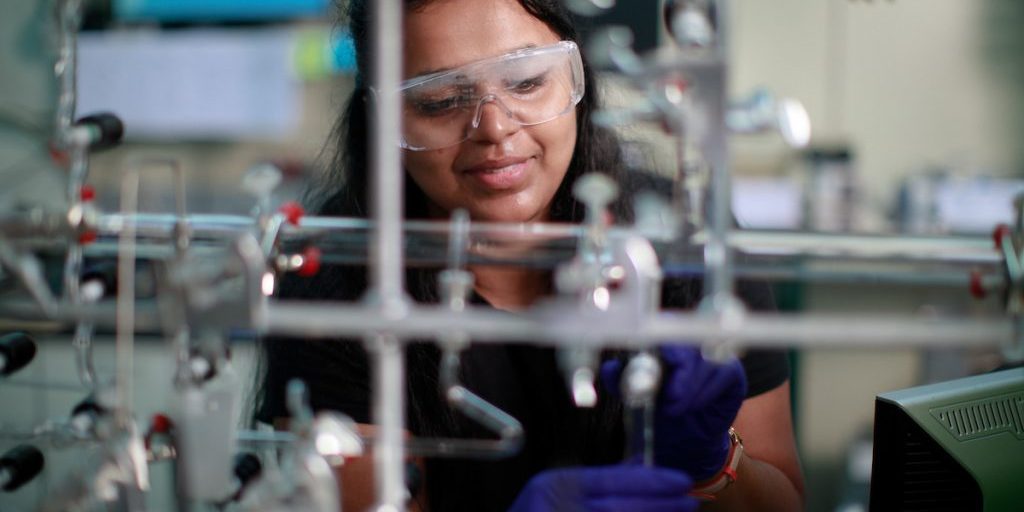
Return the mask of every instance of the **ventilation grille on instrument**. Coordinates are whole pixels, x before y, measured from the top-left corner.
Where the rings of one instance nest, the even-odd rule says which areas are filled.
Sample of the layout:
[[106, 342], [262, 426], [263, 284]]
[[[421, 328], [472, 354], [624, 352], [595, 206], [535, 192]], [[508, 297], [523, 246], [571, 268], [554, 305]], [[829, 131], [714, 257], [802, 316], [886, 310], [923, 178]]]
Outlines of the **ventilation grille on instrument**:
[[937, 420], [959, 441], [966, 441], [1004, 432], [1009, 432], [1019, 439], [1024, 440], [1024, 393], [1015, 393], [962, 403], [929, 410], [930, 414]]
[[960, 512], [971, 509], [973, 498], [971, 490], [977, 486], [972, 480], [963, 476], [963, 469], [948, 460], [948, 455], [938, 449], [933, 440], [921, 432], [912, 430], [904, 433], [905, 453], [901, 463], [902, 467], [903, 487], [899, 495], [899, 511], [952, 511]]

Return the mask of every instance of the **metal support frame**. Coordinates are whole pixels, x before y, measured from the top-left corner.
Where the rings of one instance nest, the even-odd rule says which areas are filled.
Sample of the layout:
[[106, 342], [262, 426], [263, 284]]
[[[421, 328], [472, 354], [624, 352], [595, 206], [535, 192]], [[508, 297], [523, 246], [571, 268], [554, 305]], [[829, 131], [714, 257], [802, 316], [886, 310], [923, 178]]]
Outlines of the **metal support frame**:
[[[400, 117], [400, 99], [398, 92], [401, 74], [402, 52], [402, 38], [394, 36], [402, 32], [403, 3], [398, 0], [382, 0], [373, 3], [371, 36], [373, 52], [376, 56], [372, 68], [371, 84], [376, 101], [371, 126], [374, 141], [370, 164], [371, 169], [372, 211], [376, 224], [371, 240], [371, 288], [367, 297], [377, 305], [376, 317], [391, 318], [399, 317], [407, 306], [403, 283], [404, 269], [402, 236], [403, 204], [403, 173], [399, 151]], [[404, 415], [405, 411], [405, 390], [404, 347], [400, 339], [383, 329], [372, 331], [366, 339], [373, 366], [373, 417], [379, 432], [374, 444], [374, 467], [378, 511], [404, 511], [408, 493], [405, 483]]]
[[697, 343], [701, 340], [728, 337], [735, 339], [737, 347], [780, 347], [894, 349], [910, 347], [940, 347], [945, 346], [988, 347], [1013, 338], [1012, 321], [1007, 318], [971, 318], [939, 319], [918, 315], [858, 314], [854, 329], [851, 315], [819, 314], [749, 313], [736, 323], [724, 327], [715, 319], [696, 312], [663, 312], [637, 326], [631, 325], [572, 326], [558, 325], [527, 314], [511, 314], [475, 306], [458, 315], [443, 308], [424, 306], [411, 308], [400, 323], [377, 316], [374, 309], [340, 303], [292, 304], [276, 302], [269, 305], [267, 329], [275, 334], [327, 338], [341, 336], [353, 336], [385, 329], [397, 336], [410, 338], [427, 333], [438, 335], [463, 332], [476, 343], [497, 343], [526, 338], [540, 345], [559, 346], [559, 339], [573, 338], [575, 345], [640, 349], [654, 346], [665, 340], [677, 340], [681, 343]]
[[[60, 2], [61, 56], [57, 68], [62, 90], [57, 111], [57, 143], [73, 157], [68, 181], [69, 213], [0, 215], [0, 261], [27, 284], [37, 303], [0, 302], [0, 310], [21, 317], [117, 327], [116, 425], [121, 436], [109, 444], [112, 456], [127, 457], [125, 482], [142, 492], [149, 484], [141, 438], [131, 417], [134, 332], [141, 328], [159, 328], [168, 321], [156, 309], [135, 301], [134, 281], [136, 257], [184, 260], [184, 253], [230, 255], [239, 268], [210, 277], [209, 281], [236, 279], [244, 284], [238, 296], [216, 295], [210, 308], [195, 307], [188, 320], [213, 330], [240, 323], [262, 333], [318, 338], [363, 338], [372, 362], [372, 415], [378, 429], [372, 439], [378, 511], [403, 511], [409, 498], [405, 478], [405, 456], [464, 454], [483, 458], [506, 455], [520, 445], [522, 431], [516, 421], [457, 384], [458, 352], [467, 343], [497, 343], [526, 339], [540, 345], [595, 352], [608, 347], [648, 350], [667, 341], [696, 344], [728, 341], [728, 348], [781, 346], [890, 349], [910, 347], [997, 347], [1020, 342], [1021, 232], [1024, 220], [1018, 222], [1014, 238], [1004, 232], [1000, 254], [982, 237], [892, 237], [739, 231], [732, 228], [728, 140], [727, 0], [699, 3], [714, 11], [710, 45], [666, 60], [645, 62], [622, 48], [611, 48], [611, 60], [637, 81], [667, 76], [684, 78], [691, 103], [658, 107], [675, 111], [674, 133], [682, 153], [691, 136], [711, 171], [709, 223], [702, 232], [668, 233], [658, 241], [641, 237], [641, 229], [600, 226], [600, 243], [620, 249], [608, 266], [636, 264], [612, 305], [595, 314], [549, 303], [515, 314], [466, 305], [465, 297], [442, 306], [413, 305], [405, 294], [406, 240], [433, 240], [442, 235], [461, 242], [514, 236], [533, 241], [568, 239], [579, 242], [595, 236], [595, 226], [450, 223], [403, 220], [403, 172], [399, 150], [401, 41], [403, 3], [397, 0], [374, 1], [371, 37], [375, 57], [370, 78], [373, 101], [371, 171], [372, 220], [305, 217], [300, 226], [284, 225], [278, 218], [270, 230], [252, 217], [185, 215], [182, 177], [178, 169], [178, 213], [172, 217], [137, 214], [139, 174], [131, 171], [122, 183], [122, 212], [112, 214], [82, 213], [81, 189], [88, 170], [88, 146], [75, 135], [75, 37], [80, 18], [81, 0]], [[913, 265], [943, 264], [958, 268], [1005, 266], [1014, 300], [1010, 318], [940, 319], [908, 315], [859, 315], [855, 329], [847, 315], [732, 314], [734, 278], [745, 271], [736, 253], [766, 257], [864, 261], [898, 261]], [[270, 253], [290, 243], [329, 240], [331, 236], [347, 236], [369, 247], [368, 254], [354, 257], [370, 265], [370, 288], [362, 303], [292, 303], [267, 299], [260, 291]], [[499, 434], [499, 440], [405, 439], [405, 339], [434, 338], [448, 343], [442, 378], [450, 403]], [[680, 251], [701, 252], [706, 294], [702, 309], [696, 312], [656, 312], [656, 259], [652, 242], [666, 244], [667, 265]], [[84, 302], [79, 297], [80, 262], [86, 253], [119, 256], [117, 301]], [[56, 247], [67, 249], [64, 298], [52, 298], [28, 250]], [[453, 271], [478, 255], [438, 251], [432, 263], [450, 262]], [[101, 242], [83, 249], [76, 237], [84, 228], [95, 229]], [[200, 275], [177, 285], [222, 291]], [[584, 243], [568, 243], [565, 258], [543, 262], [549, 269], [566, 261]], [[249, 439], [258, 442], [286, 442], [300, 436], [293, 434]], [[189, 309], [188, 299], [181, 292], [173, 298]], [[253, 232], [266, 234], [262, 249]], [[491, 263], [516, 263], [495, 258]]]

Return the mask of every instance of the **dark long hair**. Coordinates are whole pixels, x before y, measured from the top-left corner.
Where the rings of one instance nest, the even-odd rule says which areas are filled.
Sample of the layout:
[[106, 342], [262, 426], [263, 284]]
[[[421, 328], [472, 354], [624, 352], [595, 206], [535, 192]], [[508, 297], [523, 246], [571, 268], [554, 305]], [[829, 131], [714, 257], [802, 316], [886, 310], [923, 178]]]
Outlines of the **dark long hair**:
[[[373, 64], [368, 31], [368, 1], [352, 0], [345, 11], [356, 52], [357, 72], [354, 89], [341, 116], [333, 129], [331, 140], [335, 147], [322, 181], [307, 199], [321, 215], [367, 216], [369, 132], [367, 79]], [[577, 107], [577, 142], [566, 176], [551, 202], [550, 219], [557, 222], [578, 222], [584, 211], [571, 195], [571, 186], [578, 177], [588, 172], [599, 172], [618, 177], [621, 167], [619, 146], [613, 134], [593, 124], [591, 119], [599, 101], [593, 73], [584, 55], [583, 62], [586, 93]], [[525, 10], [550, 27], [561, 39], [576, 41], [578, 37], [574, 20], [560, 0], [519, 0]], [[405, 211], [408, 218], [426, 218], [428, 199], [406, 174], [405, 183]], [[628, 201], [622, 200], [614, 206], [616, 219], [629, 220], [633, 216]], [[415, 10], [428, 4], [431, 0], [405, 0], [406, 10]]]
[[[370, 0], [340, 0], [339, 13], [346, 22], [354, 44], [356, 60], [355, 84], [342, 115], [336, 122], [328, 142], [324, 159], [326, 166], [321, 175], [308, 190], [304, 202], [320, 216], [368, 217], [370, 132], [368, 79], [374, 62], [370, 39]], [[614, 134], [592, 123], [592, 117], [599, 104], [599, 94], [592, 70], [583, 54], [585, 94], [577, 106], [576, 146], [565, 176], [551, 202], [549, 217], [554, 222], [580, 222], [585, 209], [572, 196], [572, 186], [577, 178], [588, 172], [596, 172], [608, 175], [622, 185], [619, 199], [610, 206], [613, 217], [620, 222], [629, 222], [633, 219], [631, 181], [622, 179], [623, 169], [618, 141]], [[365, 269], [354, 269], [355, 273], [346, 271], [343, 280], [341, 275], [321, 275], [315, 283], [304, 283], [295, 295], [353, 299], [360, 296], [366, 285]], [[543, 22], [563, 40], [578, 40], [576, 21], [564, 6], [562, 0], [518, 0], [525, 10]], [[435, 271], [414, 269], [407, 272], [408, 292], [418, 302], [433, 302], [437, 300]], [[406, 172], [404, 179], [404, 209], [406, 218], [427, 218], [428, 198]], [[405, 9], [410, 12], [423, 7], [433, 0], [405, 0]]]

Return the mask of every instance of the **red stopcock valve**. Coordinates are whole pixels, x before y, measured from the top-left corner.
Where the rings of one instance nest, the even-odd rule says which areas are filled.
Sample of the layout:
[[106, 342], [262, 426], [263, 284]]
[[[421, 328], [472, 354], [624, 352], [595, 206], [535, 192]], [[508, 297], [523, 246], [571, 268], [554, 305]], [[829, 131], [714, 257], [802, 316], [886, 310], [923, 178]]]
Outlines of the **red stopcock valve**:
[[297, 270], [297, 275], [304, 277], [311, 277], [317, 274], [320, 268], [321, 264], [322, 253], [320, 249], [314, 246], [310, 246], [305, 249], [302, 254], [302, 263]]
[[284, 215], [285, 218], [288, 223], [297, 226], [302, 218], [305, 214], [305, 212], [302, 206], [296, 202], [288, 202], [281, 205], [279, 212]]

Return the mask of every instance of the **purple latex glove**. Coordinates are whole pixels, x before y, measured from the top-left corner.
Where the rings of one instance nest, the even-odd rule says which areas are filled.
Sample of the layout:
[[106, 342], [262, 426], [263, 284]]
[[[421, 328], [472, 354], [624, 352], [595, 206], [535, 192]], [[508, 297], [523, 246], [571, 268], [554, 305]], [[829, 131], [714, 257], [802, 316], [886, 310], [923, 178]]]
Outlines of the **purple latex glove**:
[[699, 506], [699, 501], [687, 495], [693, 485], [691, 479], [684, 474], [675, 470], [631, 465], [567, 468], [548, 470], [535, 475], [522, 490], [508, 512], [611, 512], [615, 511], [642, 512], [695, 512]]
[[[655, 465], [682, 470], [698, 482], [714, 476], [723, 466], [730, 449], [728, 432], [746, 395], [747, 387], [745, 372], [739, 360], [734, 358], [722, 364], [705, 360], [697, 347], [665, 346], [660, 349], [662, 365], [662, 381], [656, 401], [655, 413], [654, 454]], [[609, 360], [602, 364], [601, 371], [603, 383], [617, 396], [620, 392], [619, 385], [623, 364], [621, 360]]]

